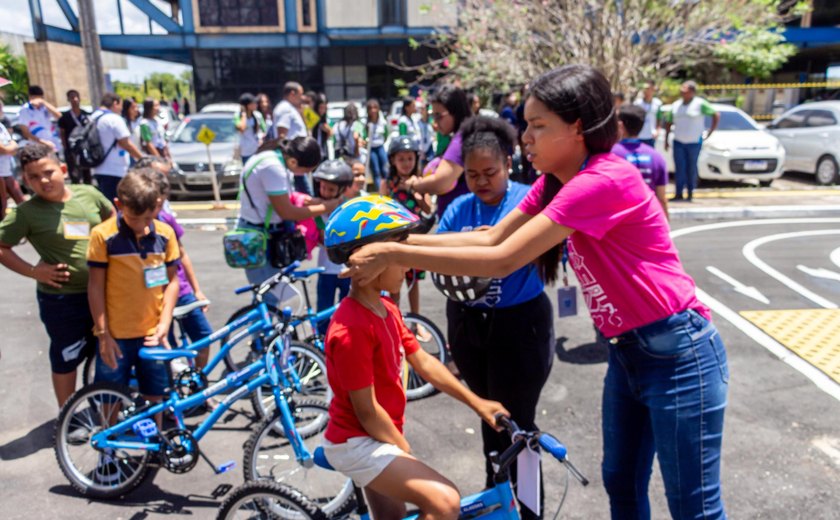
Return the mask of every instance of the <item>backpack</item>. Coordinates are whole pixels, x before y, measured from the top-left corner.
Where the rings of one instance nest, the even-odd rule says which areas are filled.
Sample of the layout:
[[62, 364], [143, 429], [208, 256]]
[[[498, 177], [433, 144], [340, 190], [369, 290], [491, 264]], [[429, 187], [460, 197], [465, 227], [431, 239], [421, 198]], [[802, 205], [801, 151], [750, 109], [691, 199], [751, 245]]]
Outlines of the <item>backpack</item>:
[[68, 139], [68, 153], [75, 159], [75, 164], [81, 167], [94, 168], [101, 165], [117, 144], [116, 138], [106, 152], [103, 146], [97, 127], [98, 120], [107, 114], [103, 113], [96, 117], [91, 119], [84, 125], [77, 126], [71, 133]]

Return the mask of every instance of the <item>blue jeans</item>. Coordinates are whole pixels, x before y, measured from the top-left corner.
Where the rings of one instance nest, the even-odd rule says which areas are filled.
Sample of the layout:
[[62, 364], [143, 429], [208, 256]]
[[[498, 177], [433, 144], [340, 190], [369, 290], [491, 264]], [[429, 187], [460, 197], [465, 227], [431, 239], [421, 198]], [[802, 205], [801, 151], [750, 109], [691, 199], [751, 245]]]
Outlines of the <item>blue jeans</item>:
[[94, 176], [98, 188], [109, 201], [113, 203], [113, 201], [117, 196], [117, 186], [122, 179], [122, 177], [112, 176], [114, 175], [95, 174]]
[[372, 147], [371, 150], [370, 164], [375, 190], [378, 190], [380, 181], [386, 177], [388, 172], [388, 157], [384, 146], [379, 146], [377, 147]]
[[294, 191], [312, 196], [314, 196], [313, 189], [309, 182], [308, 175], [294, 175]]
[[[191, 344], [210, 335], [214, 332], [206, 317], [203, 309], [195, 309], [178, 320], [181, 328], [181, 332], [186, 334]], [[190, 304], [198, 301], [194, 293], [190, 293], [179, 297], [176, 303], [176, 307]], [[170, 347], [177, 348], [179, 344], [175, 336], [175, 327], [170, 327], [169, 336]]]
[[[336, 291], [338, 291], [338, 301], [340, 302], [349, 293], [350, 285], [350, 278], [339, 279], [337, 274], [325, 274], [323, 273], [319, 275], [317, 286], [317, 311], [320, 312], [329, 308], [336, 304]], [[319, 334], [325, 334], [329, 324], [329, 320], [323, 320], [318, 325]]]
[[612, 519], [650, 519], [650, 508], [647, 492], [654, 454], [658, 457], [671, 516], [675, 519], [726, 519], [721, 498], [720, 479], [721, 446], [729, 376], [725, 348], [716, 327], [694, 311], [688, 310], [609, 340], [609, 360], [603, 396], [602, 420], [604, 460], [602, 466], [602, 477], [609, 496]]
[[675, 168], [676, 198], [683, 198], [683, 190], [687, 187], [688, 199], [692, 198], [694, 188], [696, 188], [698, 176], [698, 168], [697, 163], [702, 143], [698, 142], [689, 144], [680, 142], [675, 140], [673, 143], [673, 149]]
[[95, 382], [106, 381], [128, 386], [130, 383], [133, 367], [135, 368], [139, 389], [142, 394], [152, 396], [164, 396], [169, 383], [168, 367], [165, 361], [147, 360], [139, 358], [139, 352], [144, 346], [144, 337], [127, 339], [115, 339], [123, 357], [116, 357], [117, 368], [113, 369], [104, 363], [100, 355], [96, 358]]

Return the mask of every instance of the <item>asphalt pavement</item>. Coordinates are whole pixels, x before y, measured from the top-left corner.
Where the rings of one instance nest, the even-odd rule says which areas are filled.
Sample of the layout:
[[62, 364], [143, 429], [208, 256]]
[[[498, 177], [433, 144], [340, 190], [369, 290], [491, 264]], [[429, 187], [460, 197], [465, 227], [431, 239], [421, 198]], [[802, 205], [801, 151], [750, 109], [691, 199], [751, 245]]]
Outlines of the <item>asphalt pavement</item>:
[[[709, 216], [672, 220], [678, 248], [687, 270], [697, 280], [703, 301], [713, 306], [716, 323], [727, 346], [731, 374], [723, 453], [723, 496], [730, 518], [836, 519], [840, 481], [840, 402], [829, 362], [821, 369], [790, 349], [801, 347], [778, 314], [784, 311], [832, 311], [831, 303], [840, 303], [840, 284], [830, 273], [839, 271], [840, 221], [830, 208], [820, 215], [790, 213], [781, 218], [736, 225], [736, 219]], [[50, 384], [46, 334], [39, 320], [32, 282], [2, 269], [0, 309], [5, 340], [0, 345], [0, 516], [7, 518], [214, 518], [220, 486], [242, 484], [242, 446], [254, 421], [248, 403], [242, 402], [202, 442], [201, 447], [217, 464], [230, 459], [239, 463], [233, 471], [217, 477], [202, 461], [189, 475], [175, 475], [162, 470], [152, 473], [140, 487], [121, 501], [92, 502], [76, 494], [59, 470], [52, 447], [56, 407]], [[592, 325], [579, 301], [580, 316], [555, 319], [557, 346], [552, 373], [542, 395], [538, 413], [540, 427], [567, 443], [571, 459], [592, 482], [586, 489], [572, 481], [560, 518], [588, 519], [608, 517], [608, 503], [601, 482], [600, 398], [606, 365], [605, 348], [595, 343]], [[438, 395], [408, 405], [406, 433], [416, 455], [452, 479], [464, 493], [479, 491], [484, 481], [478, 419], [466, 408], [446, 396]], [[222, 225], [197, 223], [184, 238], [206, 294], [214, 303], [208, 312], [211, 323], [218, 328], [235, 309], [247, 303], [244, 296], [233, 296], [233, 289], [245, 282], [244, 275], [225, 266], [221, 252]], [[801, 196], [777, 195], [787, 189], [770, 189], [783, 203], [771, 205], [768, 197], [699, 196], [692, 206], [727, 207], [727, 200], [738, 199], [741, 206], [808, 205]], [[561, 498], [565, 472], [552, 460], [544, 460], [547, 514], [553, 514]], [[444, 299], [427, 280], [422, 285], [422, 312], [445, 330]], [[656, 468], [650, 489], [654, 518], [668, 518], [662, 482]], [[808, 202], [819, 198], [829, 206], [840, 201], [838, 190], [806, 189]], [[183, 206], [178, 210], [182, 219], [225, 218], [217, 212]], [[839, 335], [828, 338], [826, 347], [804, 343], [812, 349], [837, 348]], [[24, 257], [35, 259], [29, 245], [19, 248]], [[554, 302], [555, 289], [547, 289]]]

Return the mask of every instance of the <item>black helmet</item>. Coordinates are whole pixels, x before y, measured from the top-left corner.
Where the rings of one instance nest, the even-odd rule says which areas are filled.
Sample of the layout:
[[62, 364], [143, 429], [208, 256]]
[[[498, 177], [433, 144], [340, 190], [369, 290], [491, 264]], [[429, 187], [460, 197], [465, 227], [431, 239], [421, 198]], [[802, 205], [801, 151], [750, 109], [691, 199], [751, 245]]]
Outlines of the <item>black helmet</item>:
[[257, 101], [255, 96], [253, 94], [249, 93], [244, 93], [240, 96], [239, 100], [239, 104], [243, 106], [247, 106], [249, 104], [254, 103]]
[[314, 172], [313, 177], [316, 181], [326, 181], [335, 184], [339, 187], [340, 193], [346, 188], [350, 186], [353, 182], [353, 175], [351, 167], [342, 159], [335, 159], [322, 162]]
[[445, 275], [433, 272], [431, 274], [433, 283], [437, 289], [449, 299], [453, 301], [463, 303], [477, 300], [483, 297], [487, 293], [493, 278], [479, 277]]
[[417, 144], [410, 136], [404, 135], [392, 138], [388, 150], [388, 156], [391, 156], [399, 152], [408, 151], [419, 153], [419, 148]]

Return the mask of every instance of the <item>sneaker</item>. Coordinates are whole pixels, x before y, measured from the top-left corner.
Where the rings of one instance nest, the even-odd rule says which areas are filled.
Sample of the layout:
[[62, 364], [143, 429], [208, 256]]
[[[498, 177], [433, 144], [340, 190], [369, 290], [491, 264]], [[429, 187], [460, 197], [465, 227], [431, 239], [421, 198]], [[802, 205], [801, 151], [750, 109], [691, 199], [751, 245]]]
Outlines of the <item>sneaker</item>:
[[98, 484], [113, 485], [119, 482], [120, 478], [120, 471], [116, 460], [112, 455], [112, 450], [105, 450], [100, 455], [96, 468], [93, 473], [93, 478]]
[[669, 202], [680, 202], [686, 200], [681, 196], [674, 196], [669, 199], [668, 198]]
[[77, 446], [85, 444], [90, 440], [90, 431], [86, 427], [82, 426], [77, 426], [73, 429], [67, 434], [66, 439], [68, 444], [73, 446]]

